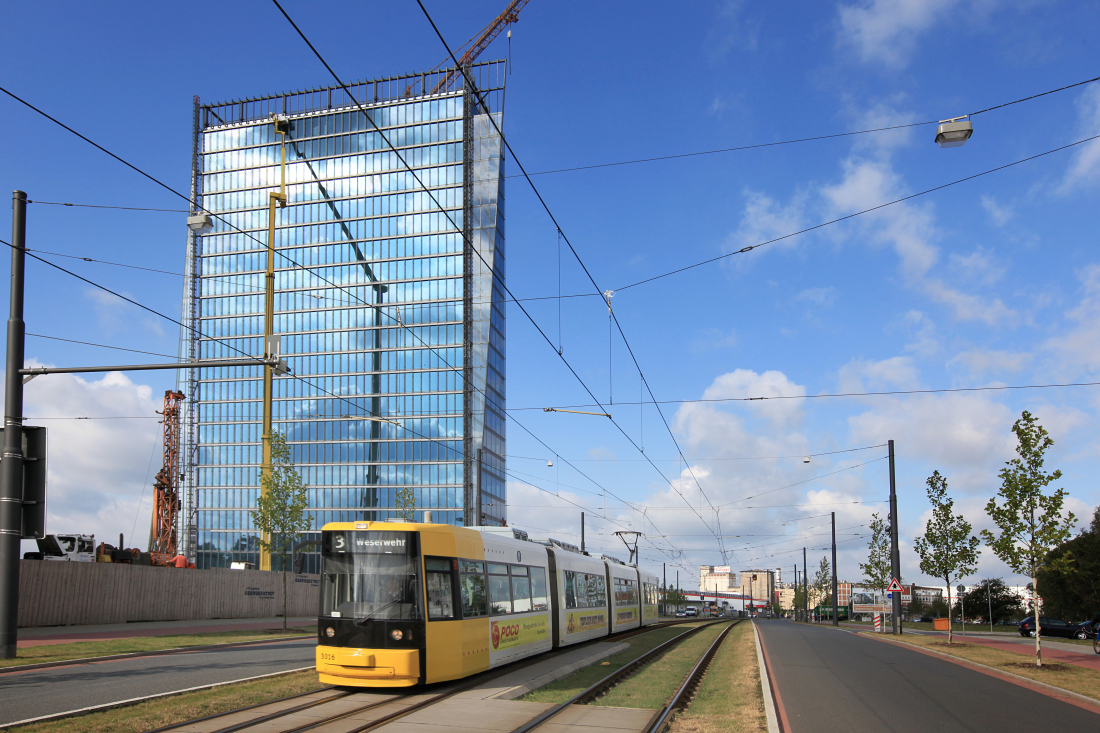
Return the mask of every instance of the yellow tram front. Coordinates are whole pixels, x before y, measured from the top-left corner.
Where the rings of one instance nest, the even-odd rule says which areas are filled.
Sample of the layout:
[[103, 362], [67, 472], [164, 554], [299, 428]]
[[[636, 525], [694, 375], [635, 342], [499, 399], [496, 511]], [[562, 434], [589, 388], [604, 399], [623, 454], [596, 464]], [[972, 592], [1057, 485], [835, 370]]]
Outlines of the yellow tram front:
[[327, 523], [322, 531], [321, 601], [316, 658], [320, 682], [342, 686], [401, 687], [458, 678], [489, 667], [488, 618], [461, 620], [458, 582], [459, 558], [485, 560], [479, 533], [446, 525], [383, 522]]

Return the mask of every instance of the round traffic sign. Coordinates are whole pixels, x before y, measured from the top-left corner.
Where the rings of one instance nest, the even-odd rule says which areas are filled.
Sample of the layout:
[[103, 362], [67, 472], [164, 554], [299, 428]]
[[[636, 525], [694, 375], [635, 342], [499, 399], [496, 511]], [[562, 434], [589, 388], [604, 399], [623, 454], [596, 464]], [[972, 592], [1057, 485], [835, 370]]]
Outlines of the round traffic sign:
[[959, 593], [964, 593], [965, 591], [965, 586], [961, 584], [956, 587], [956, 591]]

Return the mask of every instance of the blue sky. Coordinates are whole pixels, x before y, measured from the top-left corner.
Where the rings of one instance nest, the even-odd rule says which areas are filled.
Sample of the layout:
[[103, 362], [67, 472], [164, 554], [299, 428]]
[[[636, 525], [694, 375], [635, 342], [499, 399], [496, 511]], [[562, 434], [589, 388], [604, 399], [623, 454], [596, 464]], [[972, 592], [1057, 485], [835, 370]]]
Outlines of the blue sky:
[[[1100, 134], [1100, 82], [975, 116], [972, 141], [949, 151], [933, 145], [934, 126], [532, 177], [599, 288], [616, 290], [614, 310], [657, 400], [683, 400], [1093, 381], [1100, 358], [1100, 257], [1096, 253], [1100, 141], [1085, 144], [831, 226], [633, 288], [632, 283]], [[548, 492], [588, 507], [589, 545], [616, 550], [621, 525], [644, 532], [644, 563], [669, 562], [687, 586], [699, 564], [720, 564], [714, 504], [731, 565], [790, 568], [804, 545], [821, 549], [829, 511], [837, 511], [841, 577], [858, 580], [865, 522], [888, 493], [885, 449], [802, 457], [896, 441], [904, 577], [923, 581], [911, 545], [928, 515], [923, 480], [937, 468], [975, 528], [989, 525], [982, 507], [998, 486], [997, 471], [1013, 452], [1011, 424], [1024, 408], [1033, 411], [1056, 439], [1047, 466], [1058, 467], [1082, 525], [1098, 503], [1098, 387], [748, 402], [664, 404], [663, 419], [652, 405], [616, 404], [607, 418], [543, 412], [542, 407], [590, 404], [585, 389], [514, 303], [508, 308], [508, 401], [514, 417], [550, 447], [539, 444], [514, 423], [509, 427], [511, 521], [534, 532], [575, 540], [581, 510]], [[704, 151], [955, 117], [1098, 75], [1086, 33], [1100, 18], [1093, 4], [986, 0], [882, 0], [758, 7], [748, 3], [588, 3], [532, 1], [513, 28], [504, 129], [521, 163], [531, 172]], [[210, 102], [324, 85], [331, 79], [271, 3], [257, 1], [190, 5], [37, 3], [9, 7], [0, 50], [2, 85], [180, 191], [188, 190], [192, 94]], [[42, 422], [52, 427], [50, 530], [145, 537], [160, 430], [154, 419]], [[181, 201], [6, 96], [0, 98], [9, 143], [0, 152], [7, 189], [24, 189], [32, 200], [176, 209]], [[285, 7], [345, 81], [430, 69], [446, 56], [415, 2], [314, 4], [287, 0]], [[183, 214], [30, 205], [27, 244], [32, 248], [180, 273], [186, 240]], [[27, 331], [169, 355], [176, 353], [178, 328], [37, 263], [28, 265]], [[563, 244], [560, 278], [561, 300], [562, 355], [601, 402], [638, 403], [641, 381], [621, 336], [609, 340], [607, 309]], [[150, 416], [174, 380], [165, 372], [40, 378], [26, 386], [27, 416]], [[522, 177], [507, 187], [508, 285], [517, 298], [559, 295], [557, 231]], [[57, 263], [174, 317], [180, 312], [180, 277], [55, 257]], [[461, 44], [504, 8], [503, 0], [426, 4], [452, 46]], [[27, 359], [55, 365], [143, 362], [154, 357], [28, 337]], [[550, 340], [560, 341], [557, 299], [523, 303]], [[1015, 576], [985, 550], [978, 575]], [[502, 36], [483, 58], [510, 56]], [[680, 463], [671, 431], [692, 469]]]

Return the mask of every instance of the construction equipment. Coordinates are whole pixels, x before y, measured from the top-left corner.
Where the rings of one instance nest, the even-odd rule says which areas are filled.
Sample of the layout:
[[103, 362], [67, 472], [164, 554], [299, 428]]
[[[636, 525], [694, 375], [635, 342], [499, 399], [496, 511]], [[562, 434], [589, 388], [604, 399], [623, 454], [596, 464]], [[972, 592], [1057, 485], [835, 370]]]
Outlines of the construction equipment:
[[180, 402], [186, 398], [182, 392], [167, 390], [164, 396], [164, 410], [157, 413], [163, 416], [161, 423], [163, 428], [162, 467], [156, 476], [154, 486], [154, 501], [149, 551], [153, 558], [153, 564], [166, 565], [177, 556], [177, 522], [180, 504], [179, 491], [179, 464]]
[[36, 540], [39, 550], [35, 552], [24, 553], [24, 559], [31, 560], [42, 560], [88, 562], [95, 562], [95, 551], [94, 535], [67, 534], [65, 535], [46, 535]]
[[[447, 89], [450, 84], [463, 74], [461, 70], [471, 63], [482, 53], [501, 31], [509, 25], [518, 21], [518, 13], [530, 0], [512, 0], [504, 11], [486, 27], [469, 48], [458, 60], [458, 68], [454, 68], [447, 72], [431, 91], [430, 94], [435, 94]], [[452, 60], [448, 59], [441, 66]]]

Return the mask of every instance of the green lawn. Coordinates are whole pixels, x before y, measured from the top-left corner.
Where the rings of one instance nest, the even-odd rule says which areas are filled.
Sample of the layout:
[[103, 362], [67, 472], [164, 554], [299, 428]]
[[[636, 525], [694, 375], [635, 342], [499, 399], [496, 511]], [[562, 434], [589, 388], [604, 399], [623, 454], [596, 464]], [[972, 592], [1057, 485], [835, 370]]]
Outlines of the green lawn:
[[673, 720], [672, 733], [765, 733], [767, 726], [752, 623], [742, 621], [730, 632], [711, 664], [690, 706]]
[[566, 701], [609, 674], [619, 669], [660, 644], [685, 632], [691, 624], [660, 628], [626, 639], [623, 643], [629, 644], [629, 648], [610, 656], [606, 660], [581, 668], [569, 675], [530, 692], [519, 699], [523, 701], [544, 702], [557, 704]]
[[169, 649], [256, 640], [271, 640], [283, 637], [297, 637], [316, 634], [315, 627], [290, 628], [285, 634], [282, 630], [253, 630], [171, 635], [44, 645], [18, 648], [16, 659], [0, 660], [0, 668], [47, 662], [72, 660], [137, 652], [160, 651]]

